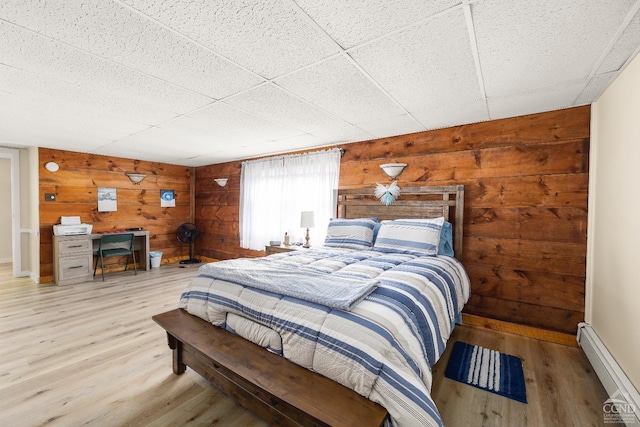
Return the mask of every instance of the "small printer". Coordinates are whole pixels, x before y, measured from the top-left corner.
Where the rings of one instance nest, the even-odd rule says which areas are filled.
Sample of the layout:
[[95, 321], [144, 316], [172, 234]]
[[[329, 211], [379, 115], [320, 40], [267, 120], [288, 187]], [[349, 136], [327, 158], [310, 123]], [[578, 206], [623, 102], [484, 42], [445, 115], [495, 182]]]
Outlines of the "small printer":
[[82, 235], [86, 235], [91, 234], [92, 230], [92, 224], [84, 224], [80, 222], [80, 216], [61, 216], [61, 223], [53, 226], [53, 231], [55, 236], [63, 236]]

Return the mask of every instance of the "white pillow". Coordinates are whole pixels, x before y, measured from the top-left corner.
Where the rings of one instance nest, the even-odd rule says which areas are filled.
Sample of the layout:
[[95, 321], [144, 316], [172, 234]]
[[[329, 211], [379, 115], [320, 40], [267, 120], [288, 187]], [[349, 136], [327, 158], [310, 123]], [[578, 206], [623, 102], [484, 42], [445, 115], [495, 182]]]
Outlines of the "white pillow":
[[360, 218], [358, 219], [332, 219], [328, 225], [327, 234], [324, 245], [331, 247], [345, 248], [361, 250], [370, 249], [373, 243], [373, 231], [377, 222], [377, 218]]
[[376, 239], [373, 249], [378, 251], [385, 252], [404, 253], [422, 256], [424, 255], [433, 256], [437, 255], [441, 231], [444, 221], [444, 217], [437, 217], [439, 218], [427, 219], [395, 220], [382, 222], [379, 230]]

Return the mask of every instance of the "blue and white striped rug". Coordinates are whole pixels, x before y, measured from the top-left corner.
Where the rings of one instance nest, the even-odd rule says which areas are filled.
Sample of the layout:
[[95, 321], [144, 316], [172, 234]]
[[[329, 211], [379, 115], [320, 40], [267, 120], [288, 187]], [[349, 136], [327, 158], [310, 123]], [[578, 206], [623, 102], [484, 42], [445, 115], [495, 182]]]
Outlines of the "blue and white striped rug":
[[502, 396], [510, 398], [523, 403], [527, 403], [524, 375], [521, 361], [518, 357], [501, 353], [497, 351], [456, 341], [445, 372], [446, 377]]

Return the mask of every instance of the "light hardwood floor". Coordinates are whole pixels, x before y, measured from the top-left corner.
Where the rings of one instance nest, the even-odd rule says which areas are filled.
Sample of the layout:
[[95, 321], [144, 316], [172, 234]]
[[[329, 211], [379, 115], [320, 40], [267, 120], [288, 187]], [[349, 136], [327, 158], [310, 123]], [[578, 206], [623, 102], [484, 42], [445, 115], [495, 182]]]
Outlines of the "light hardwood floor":
[[[0, 272], [0, 426], [180, 426], [185, 425], [264, 426], [263, 422], [237, 406], [191, 370], [178, 377], [171, 372], [171, 356], [164, 331], [151, 320], [152, 315], [175, 308], [181, 291], [195, 274], [198, 266], [164, 265], [149, 271], [110, 273], [106, 280], [59, 287], [53, 284], [36, 285], [29, 279], [12, 278], [10, 264], [1, 264]], [[526, 405], [443, 378], [451, 344], [434, 370], [433, 395], [447, 426], [597, 426], [603, 424], [602, 403], [608, 397], [579, 349], [462, 325], [456, 329], [450, 343], [459, 340], [492, 348], [522, 357], [524, 365], [529, 403]]]

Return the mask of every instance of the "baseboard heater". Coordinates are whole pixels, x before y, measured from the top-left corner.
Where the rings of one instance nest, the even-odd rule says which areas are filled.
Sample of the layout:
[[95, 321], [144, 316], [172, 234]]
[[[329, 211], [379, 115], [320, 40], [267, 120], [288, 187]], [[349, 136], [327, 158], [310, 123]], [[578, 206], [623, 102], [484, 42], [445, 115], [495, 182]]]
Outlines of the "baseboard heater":
[[[578, 343], [583, 350], [598, 377], [603, 385], [611, 400], [620, 399], [625, 400], [629, 405], [626, 409], [628, 413], [632, 413], [636, 416], [629, 416], [624, 419], [627, 426], [633, 425], [637, 427], [640, 422], [640, 395], [591, 326], [581, 321], [578, 325], [577, 339]], [[603, 402], [603, 413], [604, 410], [605, 402]]]

